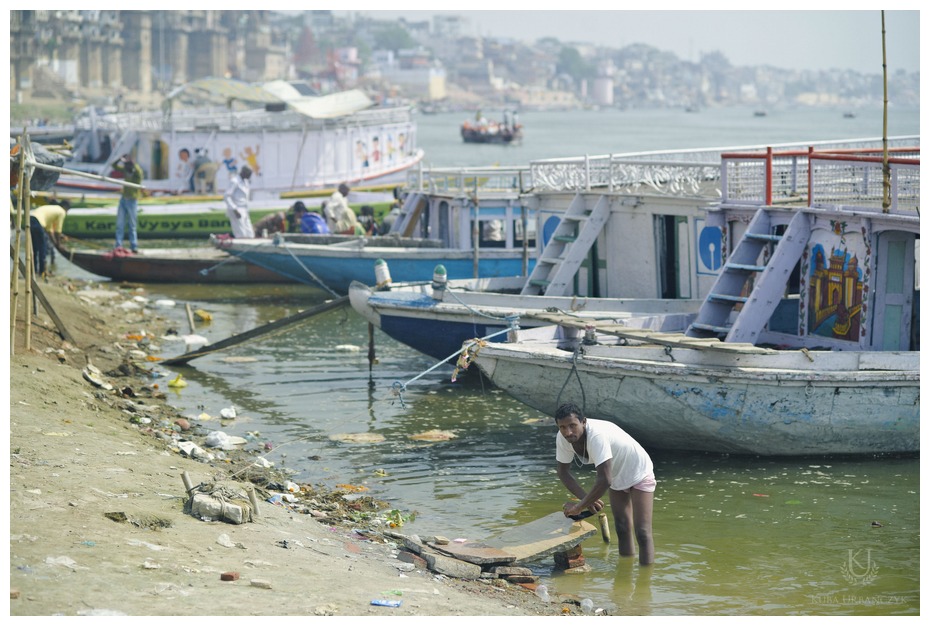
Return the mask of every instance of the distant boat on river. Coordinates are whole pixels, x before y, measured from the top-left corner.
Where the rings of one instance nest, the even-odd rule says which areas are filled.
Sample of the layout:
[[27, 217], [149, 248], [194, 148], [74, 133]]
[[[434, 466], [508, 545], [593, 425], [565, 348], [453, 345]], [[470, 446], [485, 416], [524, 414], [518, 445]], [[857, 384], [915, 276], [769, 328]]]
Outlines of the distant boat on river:
[[505, 112], [503, 122], [485, 119], [479, 112], [474, 122], [466, 121], [462, 124], [460, 132], [465, 143], [475, 143], [508, 144], [522, 139], [523, 133], [523, 126], [517, 122], [517, 114], [513, 112]]

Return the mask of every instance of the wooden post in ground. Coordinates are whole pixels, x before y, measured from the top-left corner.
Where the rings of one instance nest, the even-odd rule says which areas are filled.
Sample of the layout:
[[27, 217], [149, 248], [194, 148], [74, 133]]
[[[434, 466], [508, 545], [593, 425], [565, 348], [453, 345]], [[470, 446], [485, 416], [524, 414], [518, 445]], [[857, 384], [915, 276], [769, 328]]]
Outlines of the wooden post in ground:
[[[24, 165], [25, 161], [24, 148], [20, 137], [20, 145], [19, 164], [20, 170], [18, 184], [18, 195], [14, 220], [15, 235], [14, 254], [14, 259], [18, 259], [22, 243], [23, 219], [23, 191], [25, 169]], [[11, 357], [15, 352], [15, 332], [17, 313], [17, 304], [19, 289], [19, 265], [14, 261], [11, 274], [10, 334]]]

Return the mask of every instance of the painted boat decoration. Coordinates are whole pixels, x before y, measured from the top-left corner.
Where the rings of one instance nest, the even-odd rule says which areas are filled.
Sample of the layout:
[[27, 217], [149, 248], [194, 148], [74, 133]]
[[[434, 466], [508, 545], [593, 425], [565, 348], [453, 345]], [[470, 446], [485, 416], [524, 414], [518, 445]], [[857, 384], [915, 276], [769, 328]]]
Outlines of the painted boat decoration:
[[275, 273], [245, 262], [211, 246], [180, 248], [141, 248], [135, 253], [110, 250], [82, 250], [60, 245], [56, 249], [63, 258], [90, 273], [116, 281], [139, 283], [194, 283], [201, 284], [282, 283], [293, 282]]
[[[283, 81], [254, 85], [231, 80], [210, 78], [187, 83], [167, 96], [162, 110], [138, 113], [98, 113], [93, 109], [75, 119], [73, 149], [65, 168], [107, 177], [113, 173], [112, 164], [125, 153], [132, 153], [146, 175], [143, 184], [149, 194], [223, 194], [231, 174], [244, 165], [251, 167], [253, 197], [333, 187], [345, 181], [352, 185], [402, 182], [406, 170], [421, 161], [424, 152], [416, 147], [417, 131], [409, 107], [378, 108], [362, 91], [355, 90], [324, 96], [305, 96], [294, 84]], [[113, 192], [120, 190], [116, 183], [63, 174], [57, 183], [60, 188]]]
[[324, 235], [276, 235], [272, 240], [216, 239], [216, 245], [247, 261], [301, 282], [345, 295], [353, 281], [376, 285], [388, 284], [392, 273], [410, 280], [430, 280], [440, 264], [449, 279], [473, 277], [501, 277], [525, 275], [533, 269], [537, 244], [531, 211], [521, 204], [519, 191], [510, 187], [515, 173], [507, 168], [482, 168], [465, 170], [434, 170], [417, 175], [429, 177], [433, 192], [415, 191], [408, 194], [387, 234], [373, 237], [351, 237], [335, 241]]
[[[587, 322], [555, 315], [553, 326], [515, 331], [509, 343], [488, 343], [475, 350], [474, 364], [497, 386], [531, 406], [551, 415], [564, 400], [581, 403], [590, 417], [613, 420], [648, 447], [771, 456], [912, 453], [919, 452], [919, 288], [915, 279], [919, 218], [919, 156], [889, 158], [892, 195], [889, 205], [882, 207], [882, 157], [834, 153], [808, 153], [809, 182], [804, 205], [771, 202], [778, 177], [771, 176], [775, 160], [786, 156], [772, 152], [723, 155], [724, 199], [707, 220], [720, 231], [724, 261], [697, 315], [678, 332], [638, 330], [620, 322]], [[761, 174], [747, 184], [749, 172]]]

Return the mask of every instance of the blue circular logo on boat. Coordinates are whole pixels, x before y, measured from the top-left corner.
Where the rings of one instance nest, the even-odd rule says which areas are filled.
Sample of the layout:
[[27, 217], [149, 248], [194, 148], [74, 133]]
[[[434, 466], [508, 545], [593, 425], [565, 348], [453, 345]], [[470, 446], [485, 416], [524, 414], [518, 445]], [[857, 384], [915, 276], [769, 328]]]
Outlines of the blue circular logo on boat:
[[698, 244], [701, 263], [708, 269], [712, 271], [719, 270], [722, 264], [721, 258], [722, 256], [722, 230], [718, 227], [706, 227], [701, 230]]

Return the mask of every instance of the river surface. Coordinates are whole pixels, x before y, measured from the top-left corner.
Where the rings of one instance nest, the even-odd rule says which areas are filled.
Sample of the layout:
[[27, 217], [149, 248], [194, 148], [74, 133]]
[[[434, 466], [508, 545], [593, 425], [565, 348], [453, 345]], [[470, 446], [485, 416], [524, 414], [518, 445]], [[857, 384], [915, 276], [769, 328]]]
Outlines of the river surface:
[[[296, 481], [332, 487], [340, 483], [362, 486], [409, 518], [402, 528], [405, 532], [480, 540], [559, 510], [568, 495], [555, 476], [555, 429], [551, 417], [530, 409], [473, 375], [451, 383], [452, 367], [418, 354], [375, 330], [376, 364], [368, 363], [368, 324], [350, 309], [325, 313], [285, 332], [194, 360], [184, 368], [160, 368], [172, 376], [181, 371], [190, 385], [170, 394], [170, 402], [192, 417], [211, 416], [202, 425], [271, 445], [264, 458], [294, 470]], [[616, 540], [606, 545], [598, 534], [582, 543], [590, 574], [567, 575], [554, 571], [551, 557], [532, 566], [551, 592], [574, 593], [618, 615], [918, 615], [920, 606], [920, 466], [918, 458], [804, 458], [776, 459], [651, 451], [658, 483], [654, 515], [656, 563], [648, 568], [618, 554]], [[881, 136], [881, 111], [857, 111], [856, 118], [844, 118], [841, 110], [769, 111], [767, 117], [755, 117], [748, 108], [687, 113], [676, 111], [594, 111], [521, 114], [527, 135], [520, 147], [462, 145], [457, 132], [463, 113], [419, 116], [419, 142], [432, 166], [524, 165], [533, 159], [664, 149], [717, 147]], [[211, 343], [322, 302], [328, 294], [305, 286], [254, 286], [150, 285], [145, 294], [149, 299], [173, 299], [178, 305], [161, 311], [182, 334], [189, 332], [184, 304], [211, 312], [213, 320], [196, 328]], [[919, 111], [890, 115], [889, 135], [919, 134]], [[410, 436], [436, 429], [454, 433], [453, 439], [432, 444]], [[95, 278], [58, 257], [54, 268], [60, 275]], [[344, 435], [379, 435], [383, 442], [346, 443]], [[167, 340], [162, 342], [164, 356], [179, 354], [184, 348]], [[219, 420], [220, 410], [233, 406], [237, 412], [235, 420]], [[575, 470], [585, 485], [593, 481], [593, 469]], [[401, 384], [407, 390], [398, 396], [391, 390]]]

